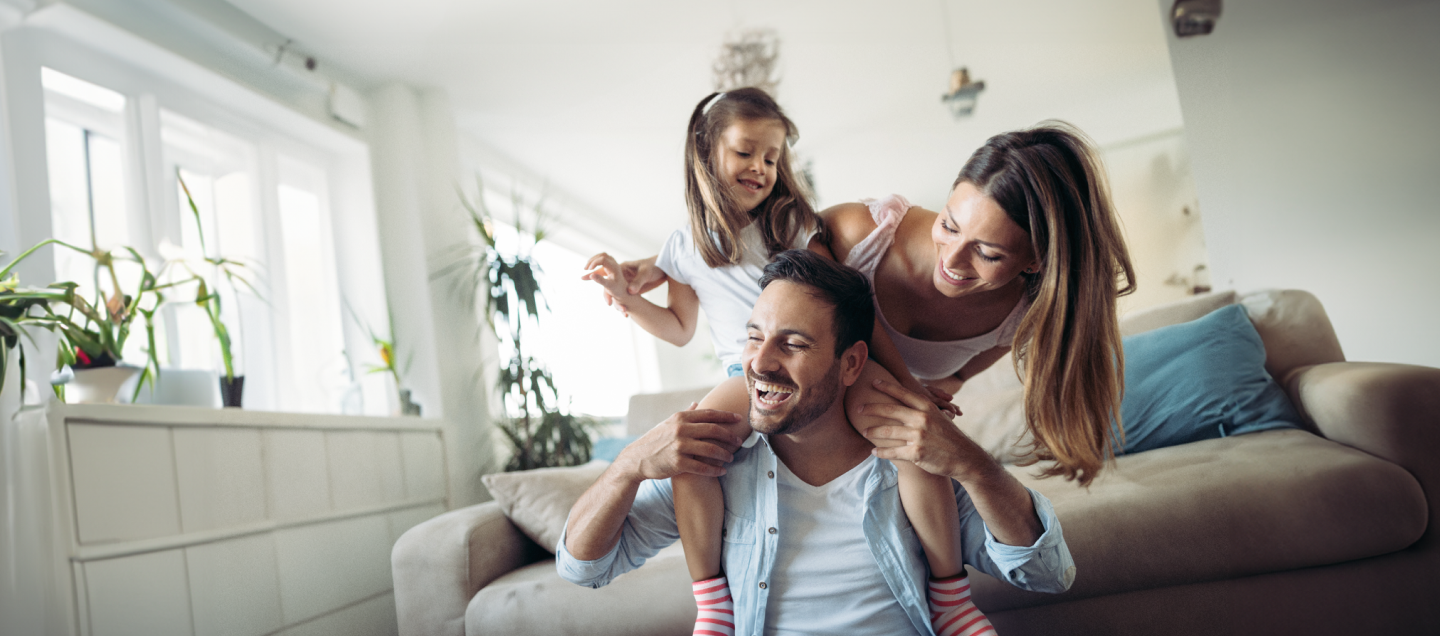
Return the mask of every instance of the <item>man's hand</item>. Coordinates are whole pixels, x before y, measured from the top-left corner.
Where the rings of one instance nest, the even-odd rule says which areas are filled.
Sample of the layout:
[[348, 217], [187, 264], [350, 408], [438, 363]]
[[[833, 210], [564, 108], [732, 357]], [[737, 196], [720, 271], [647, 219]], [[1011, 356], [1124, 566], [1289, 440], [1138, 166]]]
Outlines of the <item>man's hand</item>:
[[996, 466], [994, 459], [949, 421], [950, 417], [932, 402], [932, 397], [940, 397], [932, 392], [931, 396], [923, 396], [892, 382], [877, 380], [875, 384], [876, 389], [898, 400], [900, 404], [867, 404], [863, 406], [863, 414], [886, 418], [895, 424], [873, 427], [864, 433], [872, 441], [904, 442], [904, 446], [876, 447], [874, 455], [883, 459], [909, 461], [929, 473], [952, 477], [964, 483]]
[[666, 479], [684, 472], [715, 478], [726, 473], [723, 465], [733, 460], [733, 453], [744, 442], [724, 427], [742, 422], [742, 416], [728, 411], [706, 409], [697, 411], [695, 402], [687, 409], [676, 413], [631, 444], [616, 458], [614, 465], [634, 480]]
[[597, 559], [609, 553], [619, 542], [625, 519], [634, 503], [639, 486], [647, 479], [664, 479], [683, 473], [691, 473], [713, 477], [725, 474], [724, 464], [733, 460], [733, 452], [743, 442], [724, 427], [741, 422], [741, 416], [728, 411], [696, 409], [697, 403], [692, 403], [688, 409], [675, 414], [626, 447], [595, 483], [590, 486], [572, 508], [567, 524], [566, 547], [575, 558], [586, 561]]
[[951, 477], [960, 482], [992, 535], [1002, 543], [1015, 546], [1033, 545], [1044, 530], [1028, 491], [993, 458], [948, 420], [937, 407], [923, 396], [891, 382], [876, 380], [876, 389], [898, 400], [901, 404], [867, 404], [862, 407], [865, 414], [894, 420], [895, 424], [871, 427], [865, 436], [873, 441], [903, 441], [905, 446], [877, 447], [872, 452], [878, 458], [907, 460], [929, 473]]

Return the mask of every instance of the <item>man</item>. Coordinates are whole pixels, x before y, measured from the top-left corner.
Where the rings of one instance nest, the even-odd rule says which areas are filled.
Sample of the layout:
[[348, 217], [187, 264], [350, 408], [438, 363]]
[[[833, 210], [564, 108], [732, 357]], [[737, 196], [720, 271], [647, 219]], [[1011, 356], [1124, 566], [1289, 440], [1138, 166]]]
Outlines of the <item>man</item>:
[[[679, 539], [668, 478], [684, 472], [721, 477], [725, 496], [724, 564], [733, 594], [733, 633], [934, 634], [926, 598], [926, 563], [900, 502], [894, 459], [909, 460], [929, 472], [954, 478], [966, 563], [1021, 588], [1050, 592], [1067, 590], [1074, 576], [1074, 565], [1048, 500], [1023, 486], [949, 422], [929, 400], [890, 383], [876, 385], [901, 403], [866, 407], [896, 423], [871, 429], [867, 440], [846, 419], [843, 396], [865, 364], [875, 316], [868, 282], [857, 272], [809, 252], [794, 250], [780, 254], [761, 278], [762, 293], [752, 313], [743, 358], [749, 392], [749, 423], [760, 439], [747, 449], [725, 427], [741, 417], [728, 411], [691, 409], [676, 414], [625, 449], [573, 508], [556, 557], [561, 576], [582, 586], [601, 587]], [[904, 440], [905, 446], [878, 449], [871, 440]]]

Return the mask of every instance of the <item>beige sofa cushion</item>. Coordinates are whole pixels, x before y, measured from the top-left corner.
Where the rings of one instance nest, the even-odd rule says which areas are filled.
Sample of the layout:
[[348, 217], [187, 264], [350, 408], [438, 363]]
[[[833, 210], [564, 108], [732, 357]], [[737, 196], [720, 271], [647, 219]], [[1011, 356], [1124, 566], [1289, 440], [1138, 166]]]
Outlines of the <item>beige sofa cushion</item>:
[[594, 483], [610, 463], [602, 460], [596, 460], [580, 466], [488, 474], [482, 477], [482, 481], [510, 520], [530, 539], [553, 554], [563, 531], [570, 510], [589, 486]]
[[1075, 586], [1062, 595], [1027, 593], [984, 576], [976, 584], [977, 601], [984, 610], [996, 611], [1130, 591], [1332, 564], [1394, 552], [1413, 544], [1425, 530], [1427, 506], [1419, 483], [1401, 467], [1304, 431], [1288, 429], [1204, 441], [1122, 457], [1093, 483], [1088, 493], [1070, 481], [1032, 478], [1033, 469], [1010, 468], [1024, 483], [1051, 498], [1078, 568]]
[[690, 633], [696, 617], [696, 606], [691, 593], [691, 582], [680, 545], [676, 543], [662, 551], [640, 568], [620, 576], [604, 588], [592, 589], [572, 584], [558, 577], [553, 559], [533, 563], [504, 575], [483, 588], [471, 601], [466, 611], [466, 634], [470, 636], [526, 634], [583, 634], [597, 636], [670, 636]]

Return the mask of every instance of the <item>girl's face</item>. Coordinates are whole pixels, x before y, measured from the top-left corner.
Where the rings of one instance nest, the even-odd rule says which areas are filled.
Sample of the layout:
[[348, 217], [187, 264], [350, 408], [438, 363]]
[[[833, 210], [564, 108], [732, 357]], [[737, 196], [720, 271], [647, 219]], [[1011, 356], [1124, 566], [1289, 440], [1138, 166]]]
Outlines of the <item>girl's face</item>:
[[997, 202], [981, 192], [971, 183], [963, 182], [955, 188], [932, 228], [932, 236], [937, 254], [934, 283], [938, 291], [949, 298], [1002, 288], [1014, 282], [1021, 272], [1033, 273], [1038, 271], [1039, 265], [1028, 234], [1007, 215]]
[[724, 130], [716, 147], [717, 159], [716, 173], [730, 189], [736, 201], [747, 211], [758, 207], [771, 193], [778, 175], [777, 163], [782, 159], [786, 141], [786, 129], [779, 120], [737, 120]]

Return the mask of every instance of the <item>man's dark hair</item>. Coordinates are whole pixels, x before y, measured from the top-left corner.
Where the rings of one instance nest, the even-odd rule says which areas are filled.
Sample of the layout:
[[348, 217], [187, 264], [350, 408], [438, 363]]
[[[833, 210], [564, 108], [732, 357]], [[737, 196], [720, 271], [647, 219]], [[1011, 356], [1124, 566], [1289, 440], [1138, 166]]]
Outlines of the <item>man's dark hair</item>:
[[874, 326], [875, 313], [869, 281], [859, 271], [807, 250], [793, 249], [779, 253], [765, 269], [759, 283], [762, 290], [774, 281], [784, 281], [809, 287], [811, 295], [831, 305], [836, 339], [835, 356], [839, 356], [857, 341], [863, 341], [869, 346]]

